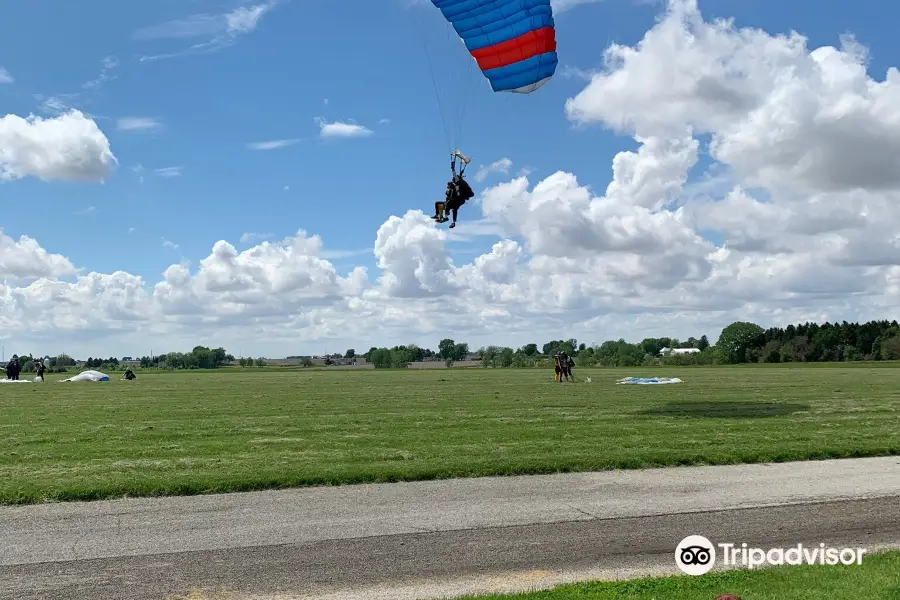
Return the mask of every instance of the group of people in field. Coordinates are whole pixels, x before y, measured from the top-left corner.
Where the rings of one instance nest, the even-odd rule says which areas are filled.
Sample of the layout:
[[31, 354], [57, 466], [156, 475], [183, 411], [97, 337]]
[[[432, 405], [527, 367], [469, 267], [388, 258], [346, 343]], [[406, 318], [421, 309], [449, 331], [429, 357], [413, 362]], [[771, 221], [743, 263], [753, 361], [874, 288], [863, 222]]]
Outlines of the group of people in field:
[[572, 370], [575, 365], [574, 360], [564, 351], [558, 351], [555, 355], [555, 382], [562, 382], [563, 377], [567, 381], [571, 380], [572, 382], [576, 382]]
[[[5, 371], [8, 380], [19, 382], [22, 370], [22, 365], [17, 355], [14, 355], [11, 360], [7, 363]], [[43, 381], [44, 375], [46, 369], [43, 362], [37, 361], [35, 369], [37, 373], [37, 377], [34, 381]]]
[[[17, 355], [14, 355], [11, 360], [7, 363], [5, 371], [8, 380], [15, 381], [19, 381], [23, 367]], [[42, 361], [36, 361], [35, 366], [36, 376], [35, 381], [43, 381], [46, 368]]]
[[18, 357], [15, 356], [7, 363], [6, 368], [6, 373], [7, 379], [14, 381], [18, 381], [20, 376], [21, 370], [21, 366], [18, 360]]

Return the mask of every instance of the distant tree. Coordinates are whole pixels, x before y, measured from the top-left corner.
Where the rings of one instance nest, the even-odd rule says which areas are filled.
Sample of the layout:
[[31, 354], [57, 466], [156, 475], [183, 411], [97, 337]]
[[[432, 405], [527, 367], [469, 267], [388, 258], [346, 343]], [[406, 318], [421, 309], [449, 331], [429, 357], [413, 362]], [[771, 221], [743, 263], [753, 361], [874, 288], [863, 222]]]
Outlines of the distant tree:
[[353, 349], [349, 349], [344, 353], [344, 358], [355, 358], [356, 354], [355, 350]]
[[760, 346], [760, 342], [764, 339], [764, 331], [758, 324], [747, 322], [734, 322], [723, 329], [717, 342], [716, 346], [725, 361], [732, 364], [746, 362], [752, 355], [752, 351]]
[[554, 340], [543, 345], [542, 350], [542, 354], [546, 356], [550, 356], [554, 355], [558, 352], [565, 352], [571, 356], [576, 355], [577, 343], [576, 339], [572, 338], [567, 340]]
[[706, 335], [702, 335], [698, 342], [696, 347], [702, 351], [705, 351], [710, 345], [708, 339]]
[[266, 361], [261, 357], [257, 358], [255, 362], [256, 366], [261, 368], [262, 367], [266, 366]]
[[481, 363], [482, 367], [486, 368], [495, 366], [495, 360], [500, 351], [500, 348], [496, 346], [489, 346], [479, 350], [478, 353], [481, 357]]
[[881, 342], [881, 356], [882, 360], [900, 360], [900, 338], [896, 335], [885, 339]]
[[451, 359], [454, 357], [456, 349], [456, 345], [453, 339], [448, 338], [440, 341], [438, 346], [439, 354], [440, 358], [447, 360]]
[[426, 354], [422, 348], [415, 344], [411, 344], [405, 347], [408, 352], [409, 362], [419, 362], [424, 361]]
[[781, 343], [775, 339], [766, 344], [762, 351], [762, 361], [768, 363], [777, 363], [781, 362]]
[[60, 354], [56, 357], [54, 366], [59, 366], [64, 367], [71, 366], [75, 366], [76, 362], [72, 357], [64, 353]]
[[372, 348], [367, 354], [367, 361], [377, 369], [390, 368], [390, 351], [385, 348]]

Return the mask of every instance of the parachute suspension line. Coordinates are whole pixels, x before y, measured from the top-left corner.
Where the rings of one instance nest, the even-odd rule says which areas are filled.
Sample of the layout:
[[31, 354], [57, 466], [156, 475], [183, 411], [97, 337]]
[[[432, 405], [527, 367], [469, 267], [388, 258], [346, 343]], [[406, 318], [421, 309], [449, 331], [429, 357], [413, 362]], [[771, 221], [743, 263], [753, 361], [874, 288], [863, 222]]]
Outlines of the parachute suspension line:
[[453, 144], [450, 133], [447, 126], [446, 113], [443, 102], [436, 80], [429, 52], [426, 45], [423, 44], [428, 62], [433, 87], [441, 119], [442, 126], [448, 148], [451, 152], [453, 149]]
[[445, 26], [450, 59], [454, 65], [453, 69], [455, 77], [455, 95], [453, 101], [453, 122], [450, 126], [454, 148], [461, 148], [466, 127], [466, 114], [473, 97], [477, 98], [473, 90], [475, 80], [487, 82], [473, 57], [451, 23], [447, 22]]
[[[456, 87], [454, 99], [454, 121], [455, 129], [453, 132], [453, 144], [457, 149], [460, 147], [462, 130], [463, 126], [461, 118], [465, 108], [468, 99], [464, 93], [464, 88], [465, 74], [460, 74], [456, 80]], [[451, 50], [450, 56], [455, 57], [460, 50], [459, 45], [460, 40], [458, 35], [452, 25], [449, 22], [446, 27], [448, 42], [448, 46], [457, 46]], [[470, 73], [472, 70], [466, 71], [464, 69], [463, 73]]]
[[[440, 92], [435, 75], [433, 63], [424, 34], [424, 22], [420, 22], [415, 29], [417, 30], [427, 62], [434, 92], [436, 99], [447, 146], [451, 153], [454, 149], [447, 123], [446, 115]], [[424, 21], [424, 16], [419, 20]], [[410, 10], [419, 10], [414, 8]]]
[[[476, 61], [472, 57], [466, 50], [466, 64], [464, 68], [464, 74], [460, 77], [458, 94], [460, 98], [457, 119], [456, 146], [459, 147], [462, 143], [466, 114], [469, 104], [476, 95], [472, 91], [472, 84], [477, 80], [485, 81]], [[454, 29], [453, 34], [457, 44], [460, 40]]]

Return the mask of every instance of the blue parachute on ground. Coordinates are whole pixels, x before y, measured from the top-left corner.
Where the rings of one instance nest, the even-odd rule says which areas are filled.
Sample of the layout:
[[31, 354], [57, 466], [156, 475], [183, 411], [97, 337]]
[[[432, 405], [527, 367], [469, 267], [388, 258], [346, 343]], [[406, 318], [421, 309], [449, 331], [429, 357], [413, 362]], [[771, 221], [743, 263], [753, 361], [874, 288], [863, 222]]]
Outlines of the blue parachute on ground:
[[535, 91], [549, 81], [555, 73], [558, 63], [555, 27], [550, 0], [431, 0], [454, 28], [495, 92], [503, 91], [526, 94]]
[[682, 383], [682, 379], [676, 378], [655, 377], [649, 378], [627, 377], [617, 381], [617, 384], [651, 385], [671, 384]]

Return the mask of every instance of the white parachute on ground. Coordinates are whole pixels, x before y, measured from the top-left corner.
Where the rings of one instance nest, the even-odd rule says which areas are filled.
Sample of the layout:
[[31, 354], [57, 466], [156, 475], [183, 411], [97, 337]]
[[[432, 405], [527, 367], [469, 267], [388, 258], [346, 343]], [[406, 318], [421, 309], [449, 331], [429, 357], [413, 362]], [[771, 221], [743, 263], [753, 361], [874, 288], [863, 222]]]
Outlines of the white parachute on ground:
[[31, 381], [27, 380], [13, 380], [5, 378], [4, 379], [0, 379], [0, 383], [31, 383]]
[[651, 385], [671, 384], [682, 383], [682, 379], [676, 378], [655, 377], [649, 378], [627, 377], [617, 381], [617, 384]]
[[60, 381], [64, 382], [87, 381], [106, 382], [110, 381], [109, 376], [101, 372], [93, 370], [86, 370], [72, 377]]

